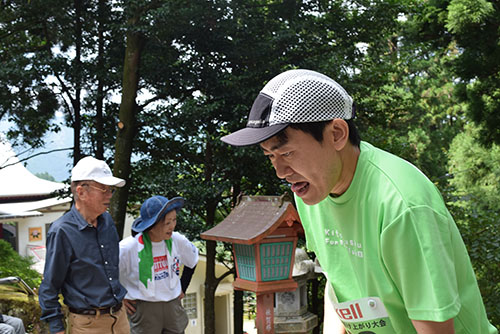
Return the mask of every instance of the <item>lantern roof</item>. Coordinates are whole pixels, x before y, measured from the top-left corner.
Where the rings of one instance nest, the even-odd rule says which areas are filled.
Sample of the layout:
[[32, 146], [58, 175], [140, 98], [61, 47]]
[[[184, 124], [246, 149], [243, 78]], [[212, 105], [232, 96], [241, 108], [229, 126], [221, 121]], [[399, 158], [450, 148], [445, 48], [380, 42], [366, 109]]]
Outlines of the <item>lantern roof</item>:
[[303, 234], [303, 229], [297, 212], [289, 196], [286, 194], [282, 196], [242, 196], [238, 203], [228, 216], [221, 222], [213, 228], [202, 233], [201, 236], [203, 239], [250, 245], [258, 243], [263, 239], [273, 234], [279, 228], [293, 229], [295, 235], [299, 234]]

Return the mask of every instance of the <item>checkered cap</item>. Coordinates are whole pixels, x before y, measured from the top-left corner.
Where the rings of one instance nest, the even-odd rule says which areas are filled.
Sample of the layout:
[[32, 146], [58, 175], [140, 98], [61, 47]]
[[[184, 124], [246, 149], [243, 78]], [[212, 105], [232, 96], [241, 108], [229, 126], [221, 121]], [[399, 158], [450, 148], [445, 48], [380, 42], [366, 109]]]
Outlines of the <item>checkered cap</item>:
[[292, 123], [300, 123], [325, 121], [337, 118], [350, 119], [354, 116], [352, 99], [342, 86], [327, 76], [317, 72], [309, 70], [298, 69], [284, 72], [270, 80], [260, 92], [253, 104], [246, 127], [222, 138], [221, 140], [231, 145], [242, 146], [255, 144], [267, 140]]

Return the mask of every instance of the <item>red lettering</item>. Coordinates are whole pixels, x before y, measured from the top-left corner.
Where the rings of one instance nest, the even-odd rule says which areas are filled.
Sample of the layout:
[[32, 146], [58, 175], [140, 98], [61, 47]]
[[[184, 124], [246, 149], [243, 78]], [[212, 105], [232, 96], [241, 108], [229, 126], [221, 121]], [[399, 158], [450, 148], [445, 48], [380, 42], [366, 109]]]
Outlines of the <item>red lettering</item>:
[[163, 270], [168, 270], [167, 256], [160, 256], [158, 257], [154, 257], [154, 272], [165, 271]]
[[363, 318], [363, 314], [362, 313], [360, 307], [358, 303], [354, 304], [356, 305], [356, 308], [358, 312], [359, 318]]
[[342, 318], [346, 320], [348, 320], [352, 319], [352, 317], [351, 312], [349, 308], [344, 308], [346, 309], [340, 309], [341, 315]]
[[358, 319], [358, 317], [356, 313], [356, 309], [355, 311], [354, 306], [352, 303], [350, 306], [350, 309], [353, 315], [354, 315], [354, 319]]
[[349, 308], [343, 308], [335, 309], [335, 310], [337, 314], [340, 318], [345, 320], [358, 319], [363, 318], [363, 315], [359, 303], [354, 303], [356, 304], [351, 304], [350, 303]]

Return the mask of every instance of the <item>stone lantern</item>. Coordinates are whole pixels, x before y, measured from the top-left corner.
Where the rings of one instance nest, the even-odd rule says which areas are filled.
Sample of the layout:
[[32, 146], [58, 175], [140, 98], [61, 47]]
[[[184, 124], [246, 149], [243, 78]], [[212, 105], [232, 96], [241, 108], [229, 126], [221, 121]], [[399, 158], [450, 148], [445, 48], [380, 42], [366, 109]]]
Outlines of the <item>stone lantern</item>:
[[309, 259], [308, 255], [303, 249], [297, 248], [296, 251], [293, 273], [293, 278], [298, 284], [298, 288], [293, 291], [277, 292], [275, 295], [275, 313], [274, 317], [275, 333], [300, 334], [311, 333], [318, 323], [318, 319], [317, 315], [310, 313], [308, 309], [307, 282], [311, 279], [316, 278], [318, 274], [316, 271], [317, 267], [313, 261]]
[[227, 242], [233, 244], [233, 252], [237, 273], [237, 277], [233, 283], [235, 289], [255, 292], [257, 297], [257, 313], [256, 326], [259, 334], [269, 334], [274, 333], [274, 292], [295, 291], [298, 287], [297, 282], [292, 278], [292, 274], [298, 235], [304, 233], [298, 214], [291, 201], [285, 196], [243, 196], [231, 213], [220, 223], [211, 229], [201, 234], [202, 239]]

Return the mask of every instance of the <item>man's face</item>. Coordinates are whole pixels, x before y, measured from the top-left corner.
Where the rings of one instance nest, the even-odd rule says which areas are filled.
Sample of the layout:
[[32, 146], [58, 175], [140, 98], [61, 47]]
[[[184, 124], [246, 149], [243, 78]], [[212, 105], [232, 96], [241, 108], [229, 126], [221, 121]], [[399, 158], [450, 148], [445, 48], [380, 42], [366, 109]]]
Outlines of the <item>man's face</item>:
[[291, 185], [292, 191], [308, 205], [316, 204], [326, 198], [333, 189], [340, 177], [342, 166], [339, 156], [332, 144], [332, 139], [328, 132], [328, 127], [325, 128], [323, 141], [321, 143], [315, 140], [313, 136], [302, 131], [293, 129], [289, 127], [285, 131], [288, 140], [283, 143], [275, 136], [260, 144], [266, 156], [268, 156], [276, 171], [277, 176], [282, 179], [286, 179]]
[[98, 215], [102, 214], [109, 208], [110, 204], [111, 198], [114, 192], [114, 188], [94, 181], [84, 181], [80, 186], [84, 189], [84, 193], [80, 197], [80, 199], [85, 208]]

